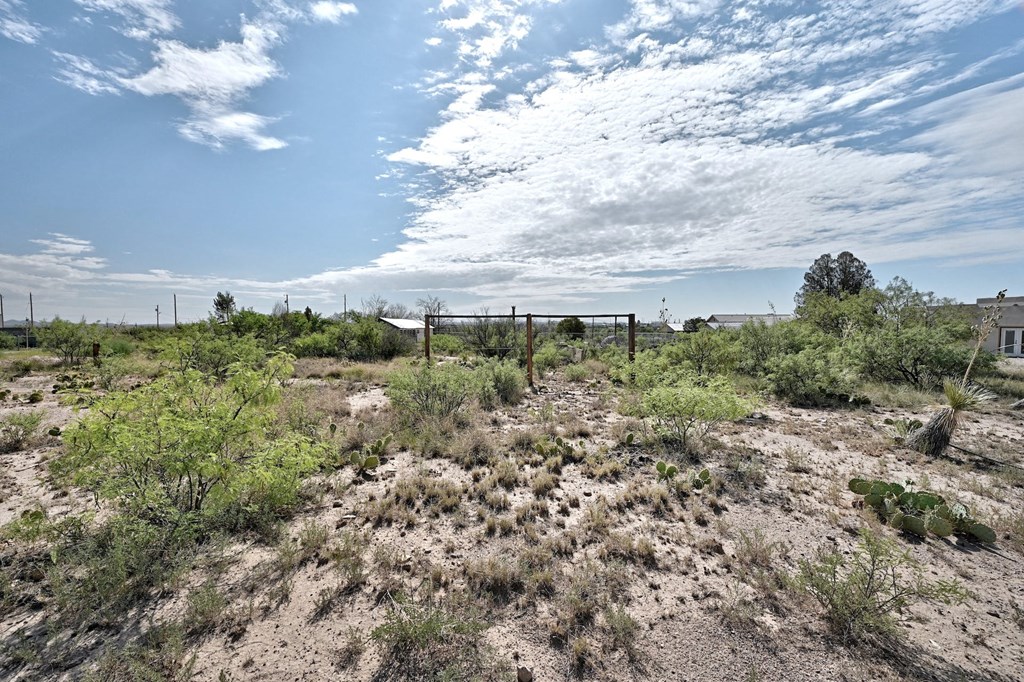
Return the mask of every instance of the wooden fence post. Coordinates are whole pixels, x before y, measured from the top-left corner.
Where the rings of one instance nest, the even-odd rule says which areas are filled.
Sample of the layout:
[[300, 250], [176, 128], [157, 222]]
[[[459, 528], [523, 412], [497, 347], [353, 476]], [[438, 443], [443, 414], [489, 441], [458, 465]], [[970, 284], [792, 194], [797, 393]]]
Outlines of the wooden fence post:
[[431, 314], [425, 314], [424, 343], [425, 358], [429, 363], [431, 356], [430, 344], [431, 340], [431, 327], [430, 322], [431, 318]]
[[526, 314], [526, 348], [527, 362], [528, 384], [531, 388], [534, 386], [533, 373], [533, 325], [532, 314]]
[[635, 313], [630, 313], [628, 320], [629, 325], [628, 334], [628, 355], [630, 363], [634, 362], [635, 358], [636, 344], [636, 318]]

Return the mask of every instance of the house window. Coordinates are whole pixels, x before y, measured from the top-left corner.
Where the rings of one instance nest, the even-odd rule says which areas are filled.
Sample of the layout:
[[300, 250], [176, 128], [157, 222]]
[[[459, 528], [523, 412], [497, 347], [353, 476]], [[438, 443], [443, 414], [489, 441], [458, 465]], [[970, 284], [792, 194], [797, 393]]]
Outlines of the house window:
[[1007, 355], [1014, 356], [1024, 356], [1024, 328], [1018, 328], [1014, 329], [1002, 329], [1002, 339], [1000, 344], [999, 351]]

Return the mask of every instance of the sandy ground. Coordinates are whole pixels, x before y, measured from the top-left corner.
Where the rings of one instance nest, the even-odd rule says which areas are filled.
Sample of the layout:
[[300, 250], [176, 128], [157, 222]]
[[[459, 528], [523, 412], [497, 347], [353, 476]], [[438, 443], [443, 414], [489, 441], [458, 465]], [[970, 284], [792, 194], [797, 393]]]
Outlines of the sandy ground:
[[[248, 542], [222, 549], [227, 569], [217, 574], [218, 588], [230, 601], [215, 630], [189, 640], [196, 680], [381, 680], [382, 650], [368, 638], [399, 591], [438, 603], [466, 592], [467, 567], [486, 559], [512, 564], [528, 550], [572, 539], [575, 544], [553, 560], [553, 595], [516, 589], [506, 601], [479, 599], [466, 608], [488, 626], [482, 638], [512, 680], [519, 665], [531, 670], [534, 680], [590, 679], [611, 680], [1024, 680], [1024, 576], [1020, 539], [1009, 532], [1024, 503], [1024, 476], [1011, 476], [962, 456], [962, 461], [932, 460], [892, 445], [882, 423], [886, 417], [927, 416], [927, 410], [807, 410], [765, 403], [758, 417], [718, 428], [697, 467], [707, 466], [722, 484], [657, 509], [650, 503], [655, 459], [673, 456], [621, 445], [621, 435], [638, 426], [617, 413], [614, 393], [605, 382], [571, 383], [549, 376], [540, 391], [461, 430], [480, 432], [500, 457], [515, 452], [514, 432], [565, 434], [605, 460], [620, 463], [622, 472], [599, 481], [584, 463], [566, 464], [548, 496], [536, 499], [528, 483], [545, 465], [521, 456], [519, 485], [509, 492], [506, 510], [485, 510], [471, 488], [490, 468], [465, 469], [446, 457], [431, 457], [396, 448], [372, 480], [358, 480], [349, 468], [313, 482], [320, 494], [288, 526], [294, 539], [309, 522], [329, 528], [331, 543], [352, 532], [365, 538], [366, 580], [318, 612], [317, 605], [342, 578], [332, 563], [315, 555], [285, 576], [272, 573], [277, 549]], [[745, 538], [756, 536], [773, 545], [772, 568], [792, 573], [821, 546], [851, 552], [864, 525], [898, 541], [924, 568], [928, 579], [961, 579], [974, 596], [961, 606], [917, 605], [903, 625], [907, 643], [894, 653], [845, 646], [827, 632], [818, 603], [758, 582], [741, 556]], [[997, 545], [985, 547], [956, 538], [915, 541], [879, 526], [872, 514], [858, 509], [845, 483], [853, 476], [915, 481], [965, 503], [1000, 532]], [[552, 641], [574, 580], [599, 575], [611, 565], [616, 571], [615, 601], [639, 623], [633, 656], [614, 646], [603, 614], [573, 636], [585, 638], [592, 650], [584, 667], [576, 667], [572, 646]], [[88, 498], [62, 492], [47, 484], [46, 461], [60, 451], [59, 439], [43, 436], [28, 450], [0, 456], [3, 475], [0, 523], [41, 505], [54, 517], [89, 505]], [[1003, 402], [971, 417], [955, 442], [968, 449], [1024, 466], [1024, 413], [1007, 410]], [[403, 481], [421, 476], [464, 487], [456, 510], [436, 515], [418, 505], [410, 523], [374, 523], [372, 507]], [[342, 426], [387, 418], [387, 398], [380, 387], [321, 382], [313, 398], [333, 405]], [[44, 389], [45, 402], [34, 406], [0, 404], [0, 418], [15, 410], [44, 409], [46, 428], [67, 425], [75, 415], [47, 391], [53, 377], [33, 376], [14, 381], [15, 394]], [[136, 614], [125, 630], [145, 629], [147, 623], [180, 616], [186, 592], [204, 578], [199, 575]], [[654, 549], [651, 562], [615, 561], [608, 556], [609, 536], [648, 540]], [[78, 679], [101, 649], [83, 653], [86, 664], [59, 672], [28, 665], [12, 675], [15, 680]], [[14, 613], [2, 623], [3, 639], [45, 613]], [[537, 500], [546, 505], [549, 514], [519, 525], [515, 510]], [[354, 632], [364, 640], [364, 650], [345, 662], [339, 652]], [[482, 516], [509, 519], [510, 533], [490, 535]]]

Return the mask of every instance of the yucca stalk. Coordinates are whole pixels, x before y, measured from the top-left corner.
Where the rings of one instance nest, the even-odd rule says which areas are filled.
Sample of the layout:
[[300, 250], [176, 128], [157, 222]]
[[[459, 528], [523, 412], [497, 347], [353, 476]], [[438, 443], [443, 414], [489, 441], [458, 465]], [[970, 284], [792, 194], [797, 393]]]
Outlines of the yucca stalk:
[[905, 442], [907, 446], [932, 456], [942, 455], [960, 423], [965, 412], [975, 409], [982, 403], [995, 398], [993, 394], [981, 386], [963, 381], [947, 380], [943, 382], [943, 390], [948, 404], [942, 408], [922, 427], [910, 433]]
[[962, 418], [963, 413], [977, 408], [981, 403], [994, 399], [995, 395], [984, 388], [970, 382], [969, 377], [984, 342], [997, 326], [1001, 315], [1001, 305], [1005, 297], [1005, 289], [997, 293], [995, 305], [985, 308], [981, 323], [974, 327], [975, 337], [975, 349], [962, 378], [958, 380], [946, 379], [943, 383], [943, 390], [948, 404], [942, 408], [922, 427], [912, 432], [906, 437], [905, 444], [911, 448], [932, 456], [940, 456], [950, 444], [952, 437]]

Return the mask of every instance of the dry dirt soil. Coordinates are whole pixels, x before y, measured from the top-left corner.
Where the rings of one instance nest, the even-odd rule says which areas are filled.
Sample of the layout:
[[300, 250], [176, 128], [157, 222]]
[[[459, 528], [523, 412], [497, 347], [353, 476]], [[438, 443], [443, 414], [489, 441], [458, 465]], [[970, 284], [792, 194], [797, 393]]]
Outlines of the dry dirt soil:
[[[1024, 581], [1022, 527], [1024, 471], [987, 465], [965, 452], [940, 461], [894, 446], [882, 422], [886, 417], [927, 417], [929, 409], [797, 409], [764, 400], [754, 417], [717, 428], [696, 460], [642, 442], [644, 425], [620, 415], [617, 390], [602, 378], [575, 383], [550, 375], [517, 406], [474, 415], [425, 452], [409, 450], [399, 436], [376, 475], [362, 478], [346, 467], [308, 482], [305, 508], [291, 520], [279, 545], [241, 539], [212, 548], [196, 570], [112, 629], [97, 632], [71, 669], [55, 670], [43, 659], [10, 672], [13, 680], [80, 679], [107, 646], [118, 646], [157, 623], [182, 618], [188, 593], [211, 580], [226, 601], [208, 627], [185, 642], [196, 680], [402, 680], [408, 675], [370, 633], [407, 600], [481, 626], [480, 634], [456, 639], [454, 657], [477, 654], [484, 662], [475, 675], [501, 679], [556, 680], [1024, 680]], [[973, 595], [962, 605], [917, 604], [902, 616], [902, 643], [884, 646], [847, 644], [827, 627], [820, 604], [790, 586], [787, 578], [822, 547], [852, 553], [865, 526], [896, 542], [923, 566], [927, 579], [958, 579]], [[882, 525], [846, 486], [851, 477], [909, 479], [964, 503], [998, 531], [998, 542], [984, 546], [962, 538], [915, 540]], [[337, 422], [339, 448], [353, 447], [396, 428], [384, 390], [373, 383], [307, 378], [289, 387], [289, 401], [303, 401], [321, 423]], [[60, 439], [42, 434], [28, 449], [0, 456], [0, 523], [41, 506], [54, 518], [93, 505], [88, 496], [51, 485], [46, 464], [62, 450]], [[966, 449], [1024, 467], [1024, 414], [1000, 402], [970, 416], [954, 442]], [[0, 418], [18, 410], [44, 409], [43, 433], [77, 418], [48, 391], [54, 377], [36, 374], [6, 384], [18, 396], [40, 388], [46, 396], [40, 405], [0, 403]], [[715, 480], [704, 491], [679, 492], [656, 480], [654, 465], [659, 458], [676, 461], [685, 474], [707, 466]], [[5, 615], [0, 636], [10, 647], [21, 627], [52, 617], [45, 601]], [[539, 456], [532, 446], [558, 435], [576, 444], [574, 452]]]

